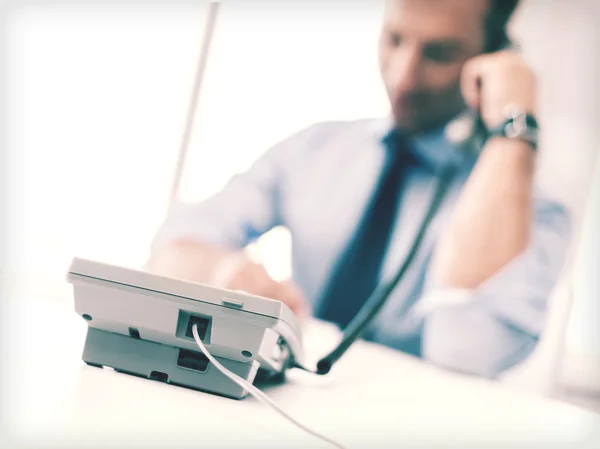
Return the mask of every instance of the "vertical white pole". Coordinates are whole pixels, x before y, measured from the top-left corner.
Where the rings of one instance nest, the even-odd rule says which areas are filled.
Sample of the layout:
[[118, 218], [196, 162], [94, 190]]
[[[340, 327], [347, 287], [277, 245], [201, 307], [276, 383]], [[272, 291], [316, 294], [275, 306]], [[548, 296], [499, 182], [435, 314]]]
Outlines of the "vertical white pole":
[[186, 160], [197, 109], [201, 88], [205, 73], [216, 21], [220, 5], [220, 1], [211, 1], [208, 6], [208, 12], [205, 24], [205, 28], [199, 55], [191, 94], [187, 111], [185, 124], [177, 160], [171, 188], [168, 207], [169, 211], [177, 204], [182, 175]]

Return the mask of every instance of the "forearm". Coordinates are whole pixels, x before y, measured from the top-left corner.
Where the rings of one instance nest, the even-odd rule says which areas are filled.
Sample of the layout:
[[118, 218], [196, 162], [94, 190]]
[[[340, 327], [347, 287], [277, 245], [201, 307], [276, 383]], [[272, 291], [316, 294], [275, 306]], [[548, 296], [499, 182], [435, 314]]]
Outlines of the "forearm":
[[168, 245], [153, 254], [149, 259], [146, 265], [147, 270], [161, 275], [183, 279], [193, 280], [197, 282], [205, 283], [209, 283], [213, 281], [215, 276], [217, 267], [222, 259], [232, 253], [211, 244], [188, 240], [179, 240]]
[[570, 241], [570, 221], [568, 212], [562, 205], [540, 194], [539, 190], [535, 194], [533, 224], [530, 241], [526, 250], [477, 288], [468, 291], [452, 290], [429, 288], [429, 294], [422, 297], [417, 312], [423, 317], [422, 348], [423, 358], [438, 365], [461, 371], [492, 377], [524, 360], [534, 348], [546, 324], [548, 301], [563, 265]]
[[157, 274], [178, 279], [200, 283], [233, 290], [240, 290], [253, 294], [282, 301], [301, 319], [308, 315], [308, 309], [302, 291], [291, 282], [280, 282], [273, 280], [263, 266], [252, 262], [247, 258], [242, 250], [230, 249], [225, 249], [209, 244], [194, 240], [179, 240], [163, 247], [153, 254], [147, 264], [146, 269]]
[[534, 152], [526, 143], [511, 139], [494, 138], [487, 143], [459, 199], [451, 221], [441, 238], [436, 253], [433, 266], [436, 280], [448, 286], [462, 288], [475, 288], [499, 270], [525, 249], [529, 243], [532, 221]]

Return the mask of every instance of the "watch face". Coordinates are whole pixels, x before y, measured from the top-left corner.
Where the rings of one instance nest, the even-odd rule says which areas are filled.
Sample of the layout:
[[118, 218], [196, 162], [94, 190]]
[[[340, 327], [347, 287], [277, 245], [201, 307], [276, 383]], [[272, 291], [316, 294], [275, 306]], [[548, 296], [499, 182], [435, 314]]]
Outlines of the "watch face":
[[526, 113], [522, 111], [516, 111], [509, 119], [504, 128], [504, 133], [506, 137], [520, 139], [524, 140], [535, 146], [538, 140], [538, 127], [532, 126], [528, 123], [528, 117]]
[[523, 136], [527, 131], [528, 125], [527, 127], [526, 116], [523, 112], [519, 112], [511, 117], [505, 127], [505, 133], [507, 137], [512, 138], [519, 138]]

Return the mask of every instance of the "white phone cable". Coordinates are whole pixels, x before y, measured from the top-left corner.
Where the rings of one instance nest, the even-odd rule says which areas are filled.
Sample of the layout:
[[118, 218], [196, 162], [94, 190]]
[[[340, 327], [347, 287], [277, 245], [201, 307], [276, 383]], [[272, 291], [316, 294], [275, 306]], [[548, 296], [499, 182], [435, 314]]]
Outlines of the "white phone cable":
[[272, 408], [295, 425], [304, 431], [340, 449], [346, 449], [342, 445], [310, 429], [293, 418], [263, 392], [251, 383], [232, 372], [219, 363], [209, 352], [200, 339], [197, 328], [197, 324], [193, 324], [192, 331], [194, 339], [202, 352], [215, 367], [223, 374], [238, 385], [248, 391], [251, 395], [264, 404]]

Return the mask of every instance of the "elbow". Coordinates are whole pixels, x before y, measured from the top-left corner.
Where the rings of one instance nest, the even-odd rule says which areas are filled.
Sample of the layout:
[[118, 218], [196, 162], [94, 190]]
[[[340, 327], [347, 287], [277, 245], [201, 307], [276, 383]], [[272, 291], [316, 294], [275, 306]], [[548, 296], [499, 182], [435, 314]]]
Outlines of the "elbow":
[[532, 353], [539, 339], [504, 323], [492, 316], [472, 307], [451, 307], [433, 312], [426, 320], [424, 325], [422, 343], [422, 356], [425, 361], [441, 368], [469, 375], [492, 379], [526, 360]]

